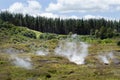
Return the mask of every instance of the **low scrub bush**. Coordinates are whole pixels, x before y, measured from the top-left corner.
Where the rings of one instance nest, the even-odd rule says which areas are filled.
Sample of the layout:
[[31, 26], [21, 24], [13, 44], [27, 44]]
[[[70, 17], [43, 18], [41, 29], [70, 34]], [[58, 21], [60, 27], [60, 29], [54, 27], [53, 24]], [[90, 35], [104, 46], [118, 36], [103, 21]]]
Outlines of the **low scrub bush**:
[[25, 30], [27, 31], [22, 31], [21, 33], [22, 35], [27, 37], [36, 39], [36, 34], [34, 32], [30, 31], [29, 31]]
[[39, 38], [40, 39], [49, 40], [53, 39], [57, 39], [57, 34], [48, 33], [44, 33], [40, 35]]
[[119, 42], [118, 40], [117, 45], [120, 46], [120, 41]]

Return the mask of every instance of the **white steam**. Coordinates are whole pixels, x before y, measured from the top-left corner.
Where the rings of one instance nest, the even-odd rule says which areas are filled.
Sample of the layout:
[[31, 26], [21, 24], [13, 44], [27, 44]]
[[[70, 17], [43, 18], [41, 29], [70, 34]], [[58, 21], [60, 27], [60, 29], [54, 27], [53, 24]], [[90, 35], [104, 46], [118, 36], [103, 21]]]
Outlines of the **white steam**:
[[[69, 61], [73, 62], [79, 65], [80, 64], [84, 64], [85, 63], [85, 59], [88, 54], [88, 47], [89, 45], [83, 42], [77, 42], [73, 40], [74, 41], [64, 40], [66, 41], [61, 41], [59, 45], [60, 46], [55, 49], [55, 53], [58, 55], [63, 56], [69, 59]], [[71, 36], [74, 37], [76, 37], [76, 35]]]
[[25, 52], [22, 50], [18, 50], [14, 48], [7, 48], [9, 49], [5, 49], [2, 51], [8, 54], [9, 54], [10, 58], [10, 59], [14, 65], [18, 66], [23, 68], [30, 69], [32, 68], [31, 59], [28, 57], [27, 56], [23, 58], [18, 56], [19, 54]]
[[38, 50], [40, 51], [36, 51], [36, 55], [45, 56], [50, 52], [47, 50]]
[[25, 51], [21, 50], [18, 50], [14, 48], [7, 48], [9, 49], [5, 49], [2, 51], [8, 54], [14, 54], [23, 53]]
[[107, 56], [103, 55], [99, 55], [99, 57], [103, 63], [108, 64], [109, 64], [109, 60], [108, 60]]
[[111, 62], [109, 61], [114, 59], [114, 56], [112, 52], [109, 53], [104, 55], [99, 55], [99, 58], [103, 63], [108, 64]]
[[77, 34], [73, 34], [72, 36], [71, 34], [71, 38], [76, 38], [77, 36]]
[[113, 51], [112, 53], [111, 51], [108, 55], [108, 56], [110, 59], [114, 59]]
[[13, 64], [19, 67], [21, 67], [27, 69], [32, 69], [32, 65], [30, 61], [31, 61], [31, 59], [27, 57], [28, 58], [21, 58], [15, 55], [12, 55], [11, 57], [13, 61]]

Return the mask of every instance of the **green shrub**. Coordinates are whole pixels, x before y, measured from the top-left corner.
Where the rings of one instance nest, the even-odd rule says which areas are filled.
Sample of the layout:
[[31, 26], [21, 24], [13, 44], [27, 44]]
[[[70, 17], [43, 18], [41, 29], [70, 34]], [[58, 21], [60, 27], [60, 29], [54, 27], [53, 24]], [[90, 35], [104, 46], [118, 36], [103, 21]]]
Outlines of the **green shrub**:
[[27, 37], [36, 39], [36, 34], [34, 32], [30, 31], [29, 31], [25, 30], [27, 31], [22, 31], [21, 33], [22, 35]]
[[2, 28], [6, 28], [6, 29], [14, 27], [14, 25], [12, 24], [7, 23], [9, 22], [5, 22], [0, 24], [0, 30]]
[[117, 45], [120, 46], [120, 41], [119, 42], [118, 40]]
[[112, 43], [112, 40], [110, 39], [105, 39], [101, 41], [104, 43]]
[[116, 33], [115, 33], [114, 29], [113, 29], [109, 27], [102, 26], [99, 30], [95, 30], [95, 36], [96, 38], [105, 39], [114, 37]]
[[66, 39], [67, 37], [67, 35], [60, 35], [59, 34], [58, 39]]
[[57, 39], [57, 34], [48, 33], [44, 33], [40, 35], [39, 38], [40, 39], [49, 40], [53, 39]]
[[4, 23], [3, 22], [0, 18], [0, 24]]
[[36, 39], [36, 34], [33, 32], [26, 29], [27, 28], [20, 27], [16, 26], [18, 27], [12, 27], [11, 32], [10, 33], [18, 35], [21, 35], [27, 37]]
[[27, 38], [23, 36], [17, 35], [15, 35], [11, 37], [10, 40], [10, 41], [15, 43], [20, 42], [28, 41], [27, 40]]

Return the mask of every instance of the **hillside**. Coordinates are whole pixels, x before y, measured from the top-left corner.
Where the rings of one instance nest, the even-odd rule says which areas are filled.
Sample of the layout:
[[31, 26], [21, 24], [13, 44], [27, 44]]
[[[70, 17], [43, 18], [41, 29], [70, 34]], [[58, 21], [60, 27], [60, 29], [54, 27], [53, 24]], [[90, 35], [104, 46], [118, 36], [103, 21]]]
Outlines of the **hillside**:
[[25, 15], [18, 13], [20, 14], [16, 13], [16, 14], [8, 12], [9, 11], [5, 11], [0, 13], [0, 19], [6, 22], [8, 22], [17, 26], [23, 26], [28, 28], [34, 30], [45, 33], [50, 33], [63, 34], [65, 35], [70, 33], [71, 31], [73, 34], [84, 35], [92, 35], [96, 37], [97, 38], [105, 39], [107, 38], [111, 38], [115, 36], [120, 36], [120, 24], [119, 26], [120, 22], [120, 21], [112, 20], [107, 20], [103, 18], [97, 19], [71, 19], [73, 18], [69, 19], [52, 18], [48, 18], [39, 16], [34, 17], [27, 14]]

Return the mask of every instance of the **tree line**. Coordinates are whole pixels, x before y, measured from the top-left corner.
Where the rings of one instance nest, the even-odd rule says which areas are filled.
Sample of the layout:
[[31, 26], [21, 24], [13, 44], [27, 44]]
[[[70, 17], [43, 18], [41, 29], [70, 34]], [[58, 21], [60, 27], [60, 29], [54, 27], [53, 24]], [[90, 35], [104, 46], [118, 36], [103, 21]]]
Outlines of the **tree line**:
[[6, 12], [1, 12], [0, 15], [0, 19], [3, 21], [11, 23], [17, 26], [22, 26], [27, 27], [34, 30], [42, 32], [52, 33], [61, 34], [67, 34], [71, 32], [74, 33], [81, 35], [95, 35], [97, 37], [103, 38], [112, 37], [114, 33], [115, 33], [119, 34], [120, 32], [120, 21], [112, 20], [105, 20], [104, 18], [98, 19], [67, 19], [53, 18], [55, 19], [51, 18], [42, 17], [40, 16], [34, 17], [27, 14], [25, 15], [18, 13], [17, 14], [8, 12], [9, 11], [4, 11]]

